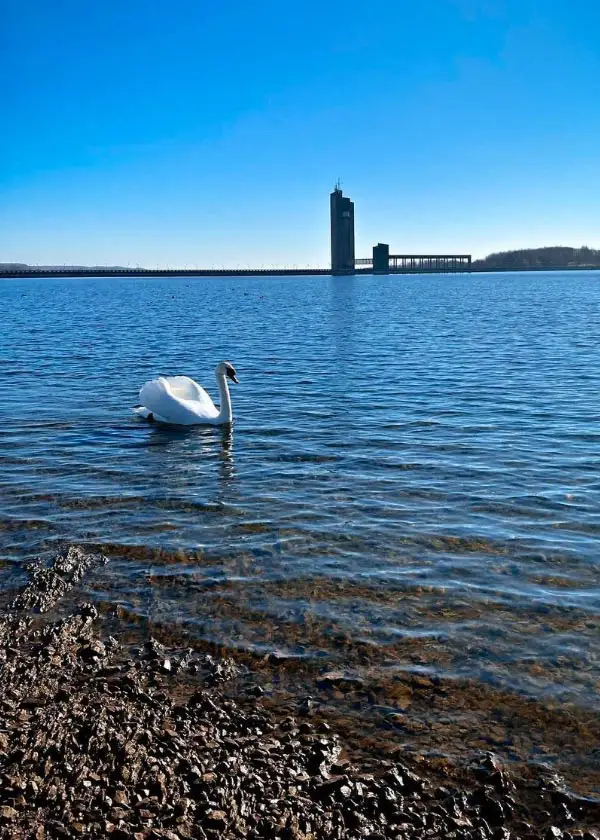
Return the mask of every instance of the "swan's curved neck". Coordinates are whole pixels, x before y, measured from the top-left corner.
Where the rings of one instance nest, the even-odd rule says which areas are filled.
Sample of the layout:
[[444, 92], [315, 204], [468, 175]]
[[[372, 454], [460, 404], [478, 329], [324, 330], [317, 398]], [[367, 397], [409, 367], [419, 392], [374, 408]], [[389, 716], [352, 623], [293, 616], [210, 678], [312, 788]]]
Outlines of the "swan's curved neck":
[[230, 395], [226, 376], [223, 374], [216, 376], [220, 397], [219, 415], [216, 422], [224, 424], [232, 422], [232, 408]]

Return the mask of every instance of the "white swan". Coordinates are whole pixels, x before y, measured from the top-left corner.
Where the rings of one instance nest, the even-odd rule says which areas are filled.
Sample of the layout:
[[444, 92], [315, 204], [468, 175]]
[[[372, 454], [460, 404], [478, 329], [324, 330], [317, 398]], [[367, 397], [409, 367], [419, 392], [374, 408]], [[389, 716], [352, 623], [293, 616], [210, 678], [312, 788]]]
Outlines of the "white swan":
[[238, 384], [235, 368], [228, 361], [223, 361], [216, 366], [215, 373], [220, 396], [220, 406], [218, 410], [208, 393], [192, 379], [185, 376], [163, 377], [146, 382], [139, 391], [141, 406], [133, 410], [136, 414], [149, 420], [167, 424], [180, 425], [223, 425], [232, 423], [232, 409], [227, 378]]

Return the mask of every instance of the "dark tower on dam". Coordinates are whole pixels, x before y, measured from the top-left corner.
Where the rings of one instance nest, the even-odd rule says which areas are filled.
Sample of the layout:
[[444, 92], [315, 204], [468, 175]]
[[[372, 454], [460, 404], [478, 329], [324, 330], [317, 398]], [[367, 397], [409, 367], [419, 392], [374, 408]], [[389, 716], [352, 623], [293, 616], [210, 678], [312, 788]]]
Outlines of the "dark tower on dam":
[[355, 266], [354, 206], [354, 204], [348, 197], [344, 197], [338, 182], [330, 197], [331, 233], [331, 266], [332, 272], [354, 272]]

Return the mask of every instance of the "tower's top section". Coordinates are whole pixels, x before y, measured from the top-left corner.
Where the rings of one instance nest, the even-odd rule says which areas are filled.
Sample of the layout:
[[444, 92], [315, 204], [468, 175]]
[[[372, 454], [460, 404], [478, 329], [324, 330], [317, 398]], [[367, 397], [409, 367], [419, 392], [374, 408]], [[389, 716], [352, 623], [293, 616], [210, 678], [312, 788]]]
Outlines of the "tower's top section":
[[339, 178], [338, 178], [335, 184], [334, 188], [334, 192], [342, 192], [341, 187], [341, 182]]

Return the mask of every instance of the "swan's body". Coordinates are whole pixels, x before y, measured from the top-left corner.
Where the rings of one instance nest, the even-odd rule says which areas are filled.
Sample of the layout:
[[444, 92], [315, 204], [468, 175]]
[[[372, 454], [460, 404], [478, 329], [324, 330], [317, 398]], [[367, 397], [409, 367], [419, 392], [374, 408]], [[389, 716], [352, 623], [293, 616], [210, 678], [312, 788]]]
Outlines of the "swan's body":
[[222, 362], [214, 369], [220, 396], [220, 407], [217, 408], [209, 395], [198, 383], [186, 376], [162, 377], [146, 382], [140, 390], [139, 395], [141, 406], [135, 410], [138, 415], [160, 423], [175, 425], [224, 425], [232, 422], [232, 409], [227, 378], [237, 383], [236, 373], [230, 362]]

